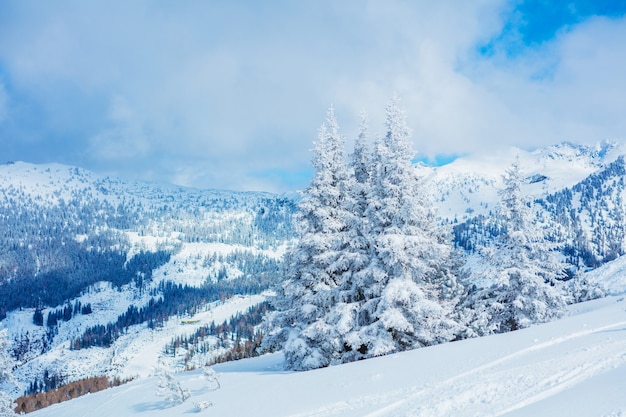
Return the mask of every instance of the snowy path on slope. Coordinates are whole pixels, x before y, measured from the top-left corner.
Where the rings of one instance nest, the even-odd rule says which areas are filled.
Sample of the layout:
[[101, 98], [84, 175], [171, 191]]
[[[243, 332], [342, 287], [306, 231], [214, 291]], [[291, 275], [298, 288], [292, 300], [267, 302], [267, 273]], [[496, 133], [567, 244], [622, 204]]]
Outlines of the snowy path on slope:
[[[570, 337], [563, 337], [528, 348], [486, 364], [444, 381], [423, 387], [416, 387], [417, 392], [388, 406], [377, 412], [366, 415], [372, 417], [379, 415], [454, 416], [502, 416], [554, 395], [600, 373], [626, 364], [626, 339], [616, 339], [610, 336], [610, 330], [626, 331], [626, 321], [616, 324], [574, 334]], [[578, 338], [585, 337], [583, 344]], [[487, 404], [490, 411], [484, 410]]]
[[112, 370], [111, 374], [123, 378], [140, 376], [145, 377], [151, 374], [152, 370], [162, 359], [164, 346], [177, 336], [190, 335], [201, 326], [209, 325], [213, 322], [220, 324], [238, 313], [243, 313], [249, 308], [262, 302], [266, 299], [266, 295], [253, 295], [249, 296], [235, 296], [223, 303], [213, 303], [209, 310], [198, 313], [192, 317], [194, 324], [181, 325], [179, 318], [173, 317], [165, 323], [164, 327], [153, 331], [148, 331], [143, 327], [137, 328], [125, 335], [116, 342], [114, 358], [111, 365]]

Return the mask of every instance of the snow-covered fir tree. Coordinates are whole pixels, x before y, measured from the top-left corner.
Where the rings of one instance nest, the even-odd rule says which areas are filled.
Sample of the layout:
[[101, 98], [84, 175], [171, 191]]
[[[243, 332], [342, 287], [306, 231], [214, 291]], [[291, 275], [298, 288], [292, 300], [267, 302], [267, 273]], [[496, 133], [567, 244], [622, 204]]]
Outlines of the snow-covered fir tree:
[[504, 187], [498, 192], [501, 199], [496, 219], [503, 231], [490, 246], [483, 248], [482, 253], [486, 267], [483, 273], [487, 279], [494, 277], [493, 284], [471, 293], [466, 304], [469, 309], [471, 330], [478, 335], [511, 331], [527, 327], [532, 324], [550, 321], [562, 315], [566, 303], [561, 281], [565, 274], [566, 264], [559, 259], [553, 245], [547, 238], [534, 212], [532, 203], [523, 196], [521, 188], [524, 179], [517, 159], [503, 177]]
[[326, 321], [336, 329], [340, 350], [337, 362], [350, 362], [366, 357], [362, 350], [354, 348], [351, 342], [360, 329], [358, 320], [359, 312], [366, 301], [366, 289], [369, 284], [368, 275], [364, 271], [370, 263], [371, 257], [371, 240], [369, 234], [369, 223], [366, 215], [371, 189], [372, 156], [368, 144], [368, 128], [367, 117], [363, 113], [360, 128], [349, 163], [349, 173], [351, 177], [349, 181], [348, 197], [344, 201], [348, 214], [347, 234], [348, 238], [343, 251], [344, 270], [338, 290], [338, 300], [326, 317]]
[[277, 310], [266, 318], [265, 348], [283, 348], [287, 367], [296, 370], [305, 370], [435, 344], [454, 339], [460, 327], [454, 316], [454, 307], [458, 300], [462, 287], [457, 281], [458, 267], [449, 234], [440, 226], [412, 162], [414, 154], [403, 112], [395, 99], [387, 106], [386, 135], [378, 140], [369, 153], [367, 143], [367, 122], [363, 120], [349, 167], [344, 164], [342, 148], [343, 140], [338, 133], [332, 110], [321, 130], [315, 149], [314, 165], [316, 173], [300, 204], [303, 232], [297, 246], [286, 255], [286, 280], [280, 288], [275, 303]]
[[600, 298], [607, 296], [607, 294], [603, 288], [596, 282], [590, 282], [584, 274], [578, 271], [576, 275], [565, 283], [566, 284], [567, 302], [569, 304], [578, 303]]
[[303, 370], [326, 366], [337, 360], [341, 343], [335, 327], [327, 322], [327, 315], [337, 301], [337, 290], [341, 283], [343, 273], [349, 268], [348, 261], [343, 255], [349, 240], [347, 232], [350, 216], [345, 199], [349, 198], [349, 177], [343, 154], [344, 140], [339, 131], [332, 107], [315, 141], [313, 164], [315, 174], [299, 205], [301, 230], [298, 244], [285, 255], [285, 280], [274, 303], [278, 310], [269, 314], [265, 322], [266, 334], [264, 341], [264, 348], [283, 348], [288, 369]]
[[414, 152], [404, 114], [395, 98], [386, 108], [386, 134], [376, 142], [371, 163], [369, 194], [365, 212], [369, 254], [368, 265], [356, 273], [359, 283], [357, 290], [363, 293], [356, 320], [356, 328], [347, 336], [346, 345], [363, 357], [375, 356], [434, 344], [452, 340], [460, 327], [453, 317], [453, 309], [460, 287], [456, 280], [456, 273], [452, 259], [453, 248], [448, 235], [437, 222], [435, 213], [412, 163]]

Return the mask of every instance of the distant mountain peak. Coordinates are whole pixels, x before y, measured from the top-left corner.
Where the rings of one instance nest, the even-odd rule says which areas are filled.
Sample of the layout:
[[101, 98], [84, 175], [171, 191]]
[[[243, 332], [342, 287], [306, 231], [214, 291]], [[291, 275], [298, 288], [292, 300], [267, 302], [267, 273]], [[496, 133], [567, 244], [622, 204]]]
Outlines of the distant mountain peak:
[[601, 170], [626, 152], [626, 147], [615, 141], [604, 141], [594, 145], [577, 145], [570, 142], [565, 142], [540, 148], [530, 151], [514, 147], [497, 150], [491, 153], [479, 153], [467, 155], [459, 158], [447, 165], [435, 167], [420, 165], [415, 166], [422, 174], [431, 188], [433, 197], [438, 203], [440, 216], [449, 220], [460, 220], [471, 215], [489, 212], [498, 202], [497, 190], [501, 187], [502, 176], [516, 158], [519, 158], [522, 170], [527, 179], [525, 192], [534, 198], [540, 198], [564, 188], [573, 186], [590, 175]]

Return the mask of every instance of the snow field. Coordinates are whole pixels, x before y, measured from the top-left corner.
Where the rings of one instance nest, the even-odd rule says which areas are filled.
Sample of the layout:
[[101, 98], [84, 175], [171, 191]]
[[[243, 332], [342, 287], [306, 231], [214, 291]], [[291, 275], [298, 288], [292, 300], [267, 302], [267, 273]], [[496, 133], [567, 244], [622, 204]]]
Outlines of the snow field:
[[626, 294], [626, 255], [619, 258], [600, 267], [595, 270], [591, 271], [586, 274], [587, 279], [591, 282], [597, 283], [605, 289], [607, 293], [615, 295]]
[[362, 417], [389, 416], [552, 416], [556, 415], [617, 417], [626, 413], [626, 313], [626, 300], [609, 297], [574, 306], [569, 315], [560, 320], [514, 332], [450, 343], [343, 365], [297, 373], [282, 371], [282, 354], [276, 354], [214, 366], [222, 388], [214, 391], [202, 386], [200, 371], [177, 374], [181, 384], [191, 390], [192, 398], [183, 404], [172, 406], [155, 396], [157, 381], [154, 377], [143, 378], [125, 385], [47, 408], [34, 413], [35, 417], [49, 416], [86, 415], [93, 417], [114, 415], [118, 417], [142, 415], [159, 416], [182, 416], [200, 411], [192, 404], [207, 401], [213, 404], [202, 412], [207, 415], [287, 417], [326, 416]]

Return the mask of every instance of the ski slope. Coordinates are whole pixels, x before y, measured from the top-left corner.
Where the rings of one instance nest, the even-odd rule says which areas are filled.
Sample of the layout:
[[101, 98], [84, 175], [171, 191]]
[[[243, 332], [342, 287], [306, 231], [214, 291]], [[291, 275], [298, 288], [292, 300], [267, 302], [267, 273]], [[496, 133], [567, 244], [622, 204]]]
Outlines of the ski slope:
[[[204, 385], [199, 371], [176, 374], [182, 385], [191, 391], [192, 397], [182, 404], [173, 406], [155, 395], [157, 380], [151, 376], [128, 384], [50, 407], [31, 414], [36, 417], [87, 416], [91, 417], [126, 416], [185, 416], [194, 413], [216, 416], [320, 417], [327, 416], [375, 417], [380, 416], [602, 416], [610, 417], [626, 416], [626, 302], [623, 296], [609, 297], [573, 306], [568, 316], [558, 321], [510, 333], [450, 343], [344, 365], [298, 373], [282, 371], [282, 355], [276, 354], [215, 366], [221, 387], [215, 391]], [[213, 404], [201, 412], [193, 404], [206, 401]]]

